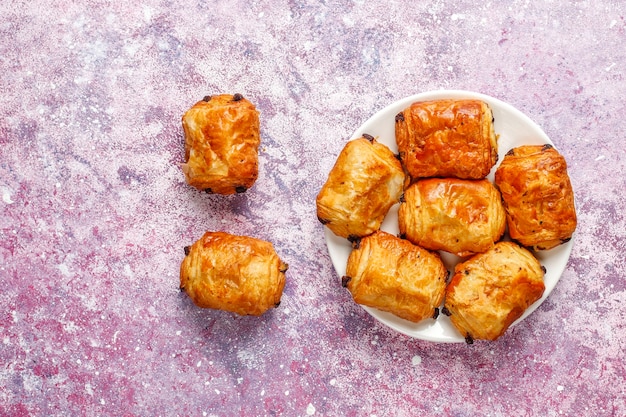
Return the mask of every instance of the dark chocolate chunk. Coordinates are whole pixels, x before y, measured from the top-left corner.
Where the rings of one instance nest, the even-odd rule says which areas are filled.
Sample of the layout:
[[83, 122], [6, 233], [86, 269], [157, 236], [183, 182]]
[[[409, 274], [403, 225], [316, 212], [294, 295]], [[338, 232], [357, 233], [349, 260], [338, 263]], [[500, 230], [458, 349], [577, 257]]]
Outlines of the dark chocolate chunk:
[[355, 242], [359, 242], [360, 241], [360, 237], [352, 234], [347, 237], [347, 240], [354, 244]]
[[395, 117], [395, 122], [400, 122], [405, 120], [405, 118], [403, 112], [399, 112]]
[[184, 248], [184, 252], [186, 256], [188, 256], [190, 252], [191, 246], [185, 246]]
[[437, 319], [439, 315], [440, 311], [439, 312], [439, 308], [435, 308], [434, 311], [432, 318], [435, 319]]
[[207, 95], [203, 97], [202, 101], [207, 102], [211, 100], [212, 96], [208, 95]]
[[233, 97], [233, 101], [239, 101], [243, 99], [244, 98], [242, 94], [238, 93], [235, 93]]
[[341, 283], [342, 287], [346, 288], [348, 284], [352, 278], [348, 276], [343, 276], [341, 279]]
[[248, 189], [244, 186], [237, 186], [235, 189], [236, 193], [245, 193], [247, 190]]
[[362, 137], [366, 139], [371, 142], [375, 141], [373, 136], [366, 133], [365, 133], [361, 135], [363, 136]]

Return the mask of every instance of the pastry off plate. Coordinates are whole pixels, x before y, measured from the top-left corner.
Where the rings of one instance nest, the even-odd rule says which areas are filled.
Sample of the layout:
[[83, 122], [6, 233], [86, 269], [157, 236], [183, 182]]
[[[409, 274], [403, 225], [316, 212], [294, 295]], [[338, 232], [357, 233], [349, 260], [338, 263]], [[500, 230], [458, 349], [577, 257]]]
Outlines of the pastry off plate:
[[[457, 90], [438, 90], [410, 96], [393, 103], [372, 116], [355, 131], [351, 139], [359, 138], [365, 133], [371, 135], [397, 153], [397, 147], [395, 139], [395, 115], [416, 101], [446, 99], [478, 99], [487, 102], [491, 107], [494, 118], [494, 128], [498, 138], [498, 161], [502, 161], [506, 152], [515, 147], [525, 145], [553, 144], [543, 130], [527, 116], [512, 106], [495, 98], [479, 93]], [[419, 339], [436, 342], [465, 342], [465, 338], [454, 328], [448, 317], [442, 314], [436, 319], [427, 319], [419, 323], [414, 323], [385, 312], [362, 305], [367, 312], [380, 322], [401, 333]], [[546, 286], [543, 297], [529, 307], [513, 326], [523, 320], [544, 302], [555, 287], [567, 264], [573, 245], [573, 239], [551, 250], [534, 252], [539, 261], [546, 269], [544, 280]], [[345, 275], [347, 260], [352, 248], [349, 240], [336, 236], [325, 226], [324, 232], [331, 260], [337, 273], [341, 277]], [[399, 233], [397, 218], [397, 204], [390, 211], [382, 224], [381, 229], [395, 235]], [[445, 252], [440, 252], [447, 268], [452, 272], [460, 258]], [[499, 162], [492, 169], [487, 178], [492, 181]]]

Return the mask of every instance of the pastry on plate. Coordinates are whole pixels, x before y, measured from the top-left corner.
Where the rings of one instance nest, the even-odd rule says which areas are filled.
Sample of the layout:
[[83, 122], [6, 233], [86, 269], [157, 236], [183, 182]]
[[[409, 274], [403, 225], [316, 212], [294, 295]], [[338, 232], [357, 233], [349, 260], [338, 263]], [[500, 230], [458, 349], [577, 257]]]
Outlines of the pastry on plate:
[[406, 189], [398, 213], [398, 220], [400, 235], [417, 245], [432, 250], [443, 250], [461, 256], [466, 256], [488, 250], [499, 240], [505, 231], [506, 217], [500, 194], [489, 180], [465, 180], [453, 178], [431, 178], [417, 181]]
[[270, 242], [246, 236], [237, 236], [222, 232], [206, 232], [200, 239], [190, 246], [185, 248], [185, 257], [180, 266], [180, 286], [198, 307], [224, 310], [243, 315], [251, 315], [258, 316], [279, 304], [285, 283], [285, 275], [288, 265], [281, 260]]
[[260, 143], [260, 128], [259, 113], [253, 104], [240, 94], [221, 94], [223, 95], [207, 96], [192, 107], [183, 115], [182, 122], [185, 139], [185, 162], [182, 167], [187, 183], [192, 186], [207, 193], [226, 194], [243, 193], [254, 184], [258, 176], [258, 150]]
[[348, 142], [340, 153], [316, 199], [317, 215], [319, 221], [331, 230], [335, 235], [353, 240], [370, 234], [378, 229], [391, 206], [399, 201], [402, 191], [405, 175], [398, 159], [387, 146], [378, 142], [371, 136], [365, 135], [360, 138]]
[[436, 177], [453, 177], [465, 179], [478, 179], [486, 177], [497, 160], [497, 139], [494, 128], [492, 111], [488, 104], [480, 100], [468, 99], [444, 99], [416, 102], [396, 115], [395, 122], [396, 140], [401, 160], [411, 178]]
[[469, 344], [475, 339], [494, 340], [501, 336], [526, 310], [529, 306], [542, 297], [545, 287], [543, 279], [545, 271], [530, 251], [512, 242], [502, 242], [498, 243], [485, 253], [479, 254], [457, 265], [453, 276], [446, 289], [444, 314], [448, 314], [453, 325], [465, 338]]
[[521, 244], [536, 250], [550, 249], [570, 240], [577, 226], [577, 219], [574, 201], [574, 196], [564, 157], [550, 145], [528, 145], [511, 149], [505, 156], [495, 174], [495, 183], [502, 195], [506, 211], [510, 237]]
[[442, 302], [448, 273], [439, 255], [419, 247], [384, 231], [378, 231], [354, 243], [354, 248], [348, 258], [346, 274], [342, 279], [342, 283], [350, 292], [356, 303], [389, 312], [404, 319], [414, 322], [418, 322], [427, 318], [436, 318], [439, 311], [438, 307]]

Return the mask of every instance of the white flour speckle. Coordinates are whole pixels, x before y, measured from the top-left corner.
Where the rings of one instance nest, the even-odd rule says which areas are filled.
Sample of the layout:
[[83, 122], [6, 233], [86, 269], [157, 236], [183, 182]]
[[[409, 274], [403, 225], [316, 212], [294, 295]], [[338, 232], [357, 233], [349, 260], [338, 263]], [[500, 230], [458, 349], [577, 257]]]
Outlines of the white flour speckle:
[[562, 392], [564, 390], [564, 386], [560, 385], [557, 386], [557, 391]]
[[316, 410], [314, 406], [310, 403], [309, 403], [306, 410], [307, 415], [311, 416], [314, 415]]
[[335, 380], [334, 378], [330, 380], [330, 384], [331, 386], [335, 386], [337, 382], [336, 379]]
[[422, 358], [418, 355], [417, 355], [413, 357], [411, 361], [413, 366], [416, 366], [421, 364], [422, 360]]
[[2, 198], [3, 202], [7, 204], [11, 204], [15, 202], [12, 199], [11, 191], [6, 187], [2, 187]]

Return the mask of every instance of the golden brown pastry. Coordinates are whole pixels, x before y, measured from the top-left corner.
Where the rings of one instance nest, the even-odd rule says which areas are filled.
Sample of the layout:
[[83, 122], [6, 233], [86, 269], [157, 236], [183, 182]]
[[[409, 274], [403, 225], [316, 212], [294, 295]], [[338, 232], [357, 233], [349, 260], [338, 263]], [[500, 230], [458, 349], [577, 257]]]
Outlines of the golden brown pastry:
[[185, 250], [186, 255], [180, 267], [180, 288], [184, 290], [196, 305], [203, 308], [219, 309], [237, 313], [241, 315], [261, 315], [270, 308], [278, 306], [285, 283], [285, 275], [288, 265], [281, 261], [271, 243], [251, 237], [233, 235], [222, 232], [206, 232], [199, 240]]
[[567, 171], [566, 160], [550, 145], [533, 145], [514, 148], [507, 153], [495, 174], [495, 183], [499, 188], [503, 198], [506, 211], [510, 237], [525, 246], [538, 250], [550, 249], [565, 242], [569, 241], [576, 228], [577, 222], [573, 191]]
[[401, 164], [389, 148], [368, 135], [348, 142], [343, 149], [316, 199], [317, 215], [320, 222], [325, 225], [336, 235], [353, 240], [378, 230], [391, 206], [399, 201], [402, 191], [405, 176]]
[[526, 309], [543, 295], [545, 287], [543, 280], [544, 270], [532, 253], [512, 242], [499, 242], [487, 252], [475, 256], [464, 262], [457, 264], [454, 275], [447, 287], [445, 295], [445, 306], [443, 313], [449, 315], [453, 325], [466, 339], [469, 344], [476, 339], [494, 340], [501, 336], [515, 320], [522, 316]]
[[448, 273], [439, 255], [414, 245], [407, 241], [382, 231], [378, 231], [355, 243], [356, 248], [349, 255], [346, 273], [341, 282], [351, 293], [355, 302], [391, 313], [406, 320], [417, 322], [427, 318], [436, 318], [439, 311], [438, 307], [442, 302]]
[[258, 148], [260, 144], [260, 127], [259, 114], [254, 105], [240, 94], [207, 96], [192, 107], [183, 115], [182, 121], [185, 137], [185, 162], [182, 167], [187, 183], [195, 188], [211, 193], [224, 194], [243, 193], [254, 184], [258, 175]]
[[401, 160], [411, 178], [434, 177], [453, 177], [467, 179], [478, 179], [486, 177], [497, 160], [497, 139], [494, 131], [492, 111], [484, 101], [467, 99], [463, 100], [446, 99], [442, 100], [424, 101], [414, 103], [396, 116], [395, 121], [396, 139]]
[[398, 212], [398, 218], [400, 235], [418, 245], [431, 250], [443, 250], [461, 256], [465, 256], [486, 251], [498, 241], [504, 232], [506, 221], [505, 213], [498, 190], [487, 180], [464, 180], [452, 178], [433, 178], [418, 181], [405, 190], [404, 196]]

